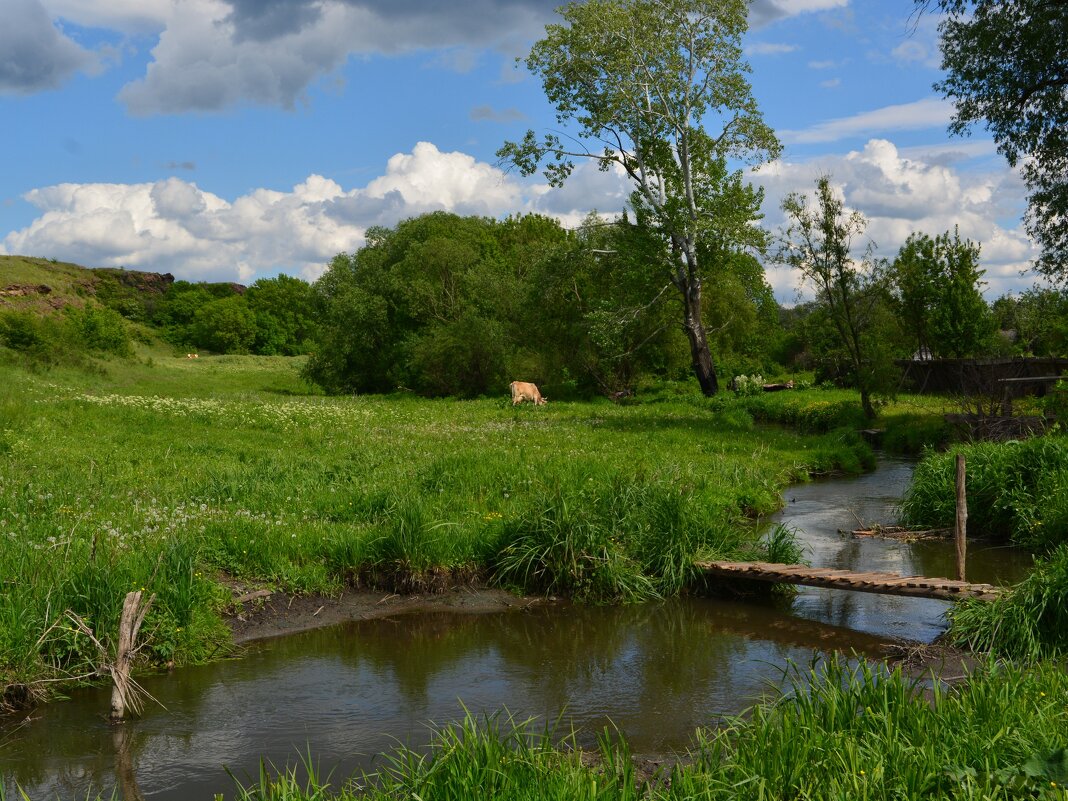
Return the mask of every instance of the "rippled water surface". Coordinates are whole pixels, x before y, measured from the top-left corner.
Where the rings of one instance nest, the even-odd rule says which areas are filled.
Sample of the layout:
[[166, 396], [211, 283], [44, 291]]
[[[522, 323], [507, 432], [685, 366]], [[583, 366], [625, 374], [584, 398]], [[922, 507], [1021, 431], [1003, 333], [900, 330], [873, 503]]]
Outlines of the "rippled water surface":
[[[835, 649], [877, 655], [885, 642], [904, 638], [930, 641], [942, 630], [946, 602], [803, 588], [792, 601], [759, 604], [686, 598], [642, 607], [594, 608], [563, 605], [489, 614], [422, 613], [360, 622], [255, 644], [242, 658], [146, 678], [143, 684], [166, 707], [150, 706], [141, 720], [116, 728], [105, 723], [109, 694], [103, 690], [80, 691], [69, 701], [38, 710], [19, 724], [0, 730], [0, 771], [10, 791], [16, 781], [35, 798], [84, 798], [89, 788], [129, 799], [208, 799], [233, 787], [224, 767], [243, 777], [255, 775], [261, 755], [280, 765], [308, 751], [337, 775], [376, 768], [381, 754], [399, 742], [417, 745], [427, 742], [430, 724], [456, 720], [464, 710], [489, 715], [506, 707], [513, 714], [577, 727], [587, 743], [606, 725], [614, 725], [626, 735], [635, 753], [658, 754], [685, 749], [695, 728], [739, 712], [780, 683], [788, 661], [806, 666], [815, 655]], [[875, 473], [856, 479], [823, 481], [788, 489], [784, 511], [775, 518], [797, 528], [813, 565], [939, 575], [953, 571], [951, 544], [855, 540], [838, 532], [873, 522], [890, 522], [912, 469], [907, 461], [887, 461]], [[969, 578], [981, 581], [1015, 580], [1031, 562], [1025, 554], [975, 545], [969, 553]]]

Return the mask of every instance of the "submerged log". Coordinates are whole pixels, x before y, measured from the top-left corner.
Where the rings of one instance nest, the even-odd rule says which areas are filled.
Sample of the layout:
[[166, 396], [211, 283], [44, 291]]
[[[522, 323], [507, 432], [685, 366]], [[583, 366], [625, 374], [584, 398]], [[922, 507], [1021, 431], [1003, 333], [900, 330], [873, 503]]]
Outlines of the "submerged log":
[[856, 538], [880, 538], [898, 540], [908, 542], [930, 540], [942, 540], [949, 539], [953, 533], [953, 529], [938, 529], [912, 530], [899, 526], [887, 526], [875, 525], [869, 528], [854, 529], [847, 533]]

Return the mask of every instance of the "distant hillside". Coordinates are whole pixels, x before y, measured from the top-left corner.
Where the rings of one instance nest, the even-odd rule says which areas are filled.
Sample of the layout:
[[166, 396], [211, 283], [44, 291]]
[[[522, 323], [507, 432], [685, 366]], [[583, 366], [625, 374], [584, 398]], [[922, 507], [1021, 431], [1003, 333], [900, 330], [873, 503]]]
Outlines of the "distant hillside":
[[180, 352], [235, 353], [295, 356], [310, 353], [317, 323], [314, 317], [313, 290], [308, 282], [285, 275], [257, 280], [251, 288], [231, 282], [192, 282], [175, 279], [173, 275], [114, 268], [91, 268], [39, 258], [0, 256], [0, 348], [27, 353], [40, 362], [57, 363], [66, 351], [131, 353], [132, 343], [162, 341]]
[[142, 310], [164, 294], [174, 281], [173, 275], [110, 268], [90, 269], [74, 264], [27, 257], [0, 255], [0, 310], [10, 309], [48, 313], [68, 306], [83, 307], [90, 298], [132, 317], [140, 317], [136, 310]]

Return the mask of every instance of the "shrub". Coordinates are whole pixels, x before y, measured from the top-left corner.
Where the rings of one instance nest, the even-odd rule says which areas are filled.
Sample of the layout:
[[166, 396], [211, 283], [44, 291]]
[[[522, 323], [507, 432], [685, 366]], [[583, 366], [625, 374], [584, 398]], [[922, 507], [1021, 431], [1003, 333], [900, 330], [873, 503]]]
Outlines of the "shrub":
[[127, 323], [119, 313], [111, 309], [95, 306], [86, 306], [82, 308], [68, 307], [66, 311], [66, 325], [72, 341], [86, 351], [109, 353], [121, 356], [129, 356], [132, 352], [131, 338]]
[[733, 381], [734, 391], [741, 396], [747, 396], [759, 394], [763, 392], [764, 378], [760, 375], [736, 375]]
[[192, 335], [194, 343], [199, 347], [219, 353], [249, 353], [257, 334], [255, 314], [249, 309], [243, 297], [235, 295], [211, 301], [196, 311], [192, 326]]

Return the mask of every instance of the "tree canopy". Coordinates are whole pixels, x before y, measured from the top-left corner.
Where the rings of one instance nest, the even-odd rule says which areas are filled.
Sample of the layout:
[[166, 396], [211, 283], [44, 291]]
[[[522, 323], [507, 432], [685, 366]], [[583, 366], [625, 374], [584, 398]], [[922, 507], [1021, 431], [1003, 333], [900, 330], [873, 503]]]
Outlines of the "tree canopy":
[[921, 8], [934, 5], [947, 14], [940, 24], [943, 67], [948, 76], [935, 86], [956, 102], [956, 113], [950, 129], [957, 134], [967, 133], [974, 124], [985, 124], [994, 136], [998, 148], [1012, 166], [1019, 165], [1030, 192], [1026, 227], [1042, 248], [1038, 270], [1062, 282], [1068, 281], [1068, 0], [916, 0]]
[[788, 220], [781, 238], [780, 261], [798, 270], [805, 281], [814, 287], [817, 297], [816, 312], [830, 324], [826, 327], [834, 332], [832, 347], [844, 354], [850, 381], [859, 389], [865, 417], [875, 418], [874, 395], [889, 388], [893, 379], [888, 344], [879, 334], [881, 303], [883, 284], [881, 272], [872, 258], [870, 244], [862, 260], [854, 258], [852, 252], [867, 226], [867, 221], [859, 211], [847, 213], [844, 203], [835, 193], [828, 176], [822, 176], [817, 180], [815, 205], [800, 193], [790, 193], [781, 204]]
[[915, 349], [937, 358], [957, 358], [974, 356], [990, 352], [995, 324], [993, 317], [981, 294], [983, 270], [979, 268], [980, 246], [968, 240], [962, 240], [955, 229], [952, 235], [948, 232], [933, 238], [923, 233], [915, 233], [910, 236], [891, 265], [888, 277], [895, 309], [913, 338]]
[[541, 79], [548, 100], [555, 106], [558, 121], [573, 128], [574, 136], [528, 132], [522, 141], [506, 143], [497, 154], [525, 174], [532, 174], [546, 161], [545, 174], [551, 184], [560, 185], [571, 173], [577, 158], [593, 159], [603, 171], [619, 169], [634, 185], [631, 203], [639, 223], [662, 237], [672, 259], [658, 261], [682, 297], [683, 329], [689, 340], [694, 371], [703, 390], [710, 395], [719, 388], [702, 317], [702, 266], [699, 248], [705, 240], [736, 249], [764, 246], [765, 236], [757, 224], [762, 193], [743, 182], [740, 170], [729, 169], [729, 159], [758, 163], [778, 155], [780, 145], [761, 115], [745, 74], [750, 70], [742, 55], [741, 36], [746, 31], [748, 4], [742, 0], [591, 0], [570, 3], [558, 10], [565, 24], [550, 24], [525, 61], [527, 68]]

